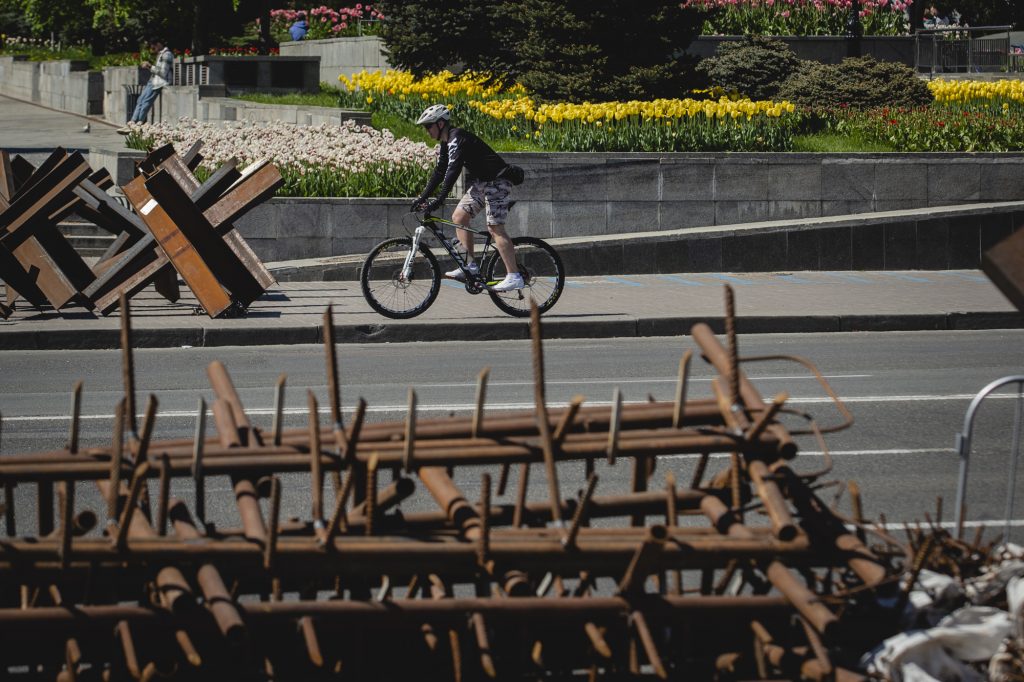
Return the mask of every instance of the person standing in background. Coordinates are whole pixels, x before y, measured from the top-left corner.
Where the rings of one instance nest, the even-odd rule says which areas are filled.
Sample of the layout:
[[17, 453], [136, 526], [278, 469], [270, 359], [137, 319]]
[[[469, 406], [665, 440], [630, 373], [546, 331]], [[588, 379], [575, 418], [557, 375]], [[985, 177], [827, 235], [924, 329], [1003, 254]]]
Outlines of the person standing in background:
[[[172, 80], [173, 64], [173, 53], [167, 48], [163, 38], [151, 38], [149, 42], [150, 51], [156, 54], [156, 61], [152, 64], [148, 61], [142, 62], [142, 68], [150, 70], [150, 76], [138, 100], [135, 108], [128, 122], [144, 122], [160, 90]], [[116, 131], [122, 134], [127, 134], [132, 131], [126, 126]]]

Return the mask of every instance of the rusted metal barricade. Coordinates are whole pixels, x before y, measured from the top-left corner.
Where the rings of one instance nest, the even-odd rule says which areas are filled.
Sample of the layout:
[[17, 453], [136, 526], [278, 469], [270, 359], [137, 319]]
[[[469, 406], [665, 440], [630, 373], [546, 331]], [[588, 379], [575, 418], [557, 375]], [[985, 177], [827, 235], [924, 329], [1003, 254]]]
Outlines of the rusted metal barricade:
[[[272, 195], [284, 180], [270, 163], [255, 163], [242, 172], [230, 161], [201, 184], [192, 173], [201, 160], [198, 143], [179, 157], [170, 144], [152, 151], [139, 166], [140, 174], [123, 188], [134, 210], [124, 208], [106, 191], [113, 183], [105, 170], [94, 174], [80, 155], [57, 150], [37, 169], [21, 157], [12, 158], [0, 150], [0, 278], [6, 285], [6, 302], [0, 306], [0, 316], [8, 318], [18, 297], [37, 307], [51, 306], [57, 310], [75, 304], [107, 315], [115, 309], [122, 294], [129, 298], [151, 284], [169, 301], [179, 301], [179, 275], [195, 293], [202, 311], [213, 317], [241, 313], [276, 281], [232, 224], [235, 220]], [[58, 222], [74, 212], [116, 236], [110, 248], [90, 267], [73, 249], [58, 228]]]
[[[547, 403], [540, 318], [531, 320], [535, 407], [526, 413], [486, 410], [486, 370], [480, 376], [475, 410], [464, 417], [422, 418], [411, 390], [408, 413], [403, 421], [368, 423], [362, 398], [345, 420], [330, 309], [324, 316], [329, 422], [321, 423], [317, 399], [309, 392], [306, 427], [283, 429], [283, 376], [270, 430], [253, 425], [223, 363], [210, 363], [213, 434], [206, 434], [206, 405], [200, 404], [194, 440], [155, 440], [158, 398], [136, 410], [127, 298], [122, 299], [125, 398], [119, 404], [110, 444], [80, 448], [77, 432], [78, 399], [74, 401], [71, 436], [64, 451], [0, 456], [7, 535], [0, 544], [0, 657], [8, 666], [59, 672], [63, 679], [102, 678], [402, 679], [643, 677], [861, 679], [852, 669], [860, 652], [896, 627], [898, 611], [889, 606], [906, 548], [857, 520], [843, 519], [817, 496], [818, 479], [829, 469], [806, 473], [795, 468], [797, 431], [784, 426], [782, 415], [805, 416], [787, 407], [785, 394], [766, 402], [741, 369], [731, 310], [725, 347], [705, 324], [692, 331], [701, 353], [718, 372], [711, 399], [688, 396], [691, 351], [681, 359], [674, 401], [589, 406], [581, 396], [560, 408]], [[227, 476], [241, 526], [218, 526], [209, 517], [209, 476]], [[690, 483], [654, 480], [661, 456], [694, 454]], [[14, 489], [36, 501], [36, 534], [19, 534]], [[631, 470], [628, 492], [603, 490], [595, 464]], [[280, 518], [284, 485], [294, 488], [310, 503], [303, 519]], [[559, 477], [581, 465], [588, 485], [575, 496], [566, 496]], [[530, 498], [530, 464], [544, 467], [545, 499]], [[438, 510], [401, 511], [402, 502], [424, 491]], [[468, 475], [480, 477], [480, 498], [469, 500], [457, 483]], [[187, 480], [195, 489], [194, 505], [173, 498], [173, 487]], [[101, 503], [82, 504], [91, 480]], [[804, 432], [820, 436], [823, 429], [810, 420]], [[716, 454], [726, 455], [727, 467], [715, 471]]]

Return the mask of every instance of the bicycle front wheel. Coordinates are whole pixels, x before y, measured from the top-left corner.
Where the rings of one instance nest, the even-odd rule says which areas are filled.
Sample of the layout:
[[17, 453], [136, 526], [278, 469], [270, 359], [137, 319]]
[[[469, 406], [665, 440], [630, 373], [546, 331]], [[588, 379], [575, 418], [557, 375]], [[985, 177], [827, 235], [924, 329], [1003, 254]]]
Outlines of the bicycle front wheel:
[[[531, 301], [535, 302], [541, 315], [550, 309], [557, 301], [563, 289], [565, 276], [562, 262], [556, 251], [541, 239], [530, 237], [517, 237], [512, 239], [517, 269], [524, 279], [525, 285], [524, 289], [502, 292], [488, 291], [493, 302], [502, 310], [512, 316], [529, 317]], [[488, 258], [483, 267], [483, 275], [490, 286], [503, 279], [506, 273], [506, 268], [499, 254], [495, 251]]]
[[359, 276], [363, 295], [371, 307], [380, 314], [393, 319], [406, 319], [421, 314], [434, 302], [439, 291], [441, 271], [435, 257], [422, 243], [412, 259], [407, 275], [403, 275], [405, 261], [412, 248], [412, 240], [409, 236], [387, 240], [377, 245], [366, 258], [360, 270]]

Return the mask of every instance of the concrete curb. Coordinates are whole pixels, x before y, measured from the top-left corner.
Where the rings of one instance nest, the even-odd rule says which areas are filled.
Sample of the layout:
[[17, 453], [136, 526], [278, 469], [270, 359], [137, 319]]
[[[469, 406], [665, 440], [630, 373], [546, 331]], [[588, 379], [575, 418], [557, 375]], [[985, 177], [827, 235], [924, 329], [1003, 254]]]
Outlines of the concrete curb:
[[[747, 334], [786, 333], [860, 332], [1009, 329], [1024, 328], [1024, 314], [1012, 312], [957, 312], [933, 314], [830, 315], [810, 316], [747, 316], [737, 318], [737, 332]], [[402, 343], [406, 342], [524, 340], [530, 338], [526, 319], [510, 319], [485, 324], [440, 322], [383, 322], [372, 324], [336, 325], [334, 338], [341, 343]], [[320, 344], [324, 336], [321, 324], [290, 327], [188, 327], [133, 329], [133, 345], [137, 348], [154, 348]], [[696, 322], [708, 323], [716, 333], [724, 333], [724, 319], [720, 317], [636, 317], [614, 316], [609, 319], [570, 320], [555, 318], [544, 320], [544, 337], [550, 339], [671, 336], [687, 335]], [[119, 346], [119, 331], [115, 329], [86, 330], [80, 329], [14, 331], [0, 334], [0, 350], [70, 350], [113, 349]]]

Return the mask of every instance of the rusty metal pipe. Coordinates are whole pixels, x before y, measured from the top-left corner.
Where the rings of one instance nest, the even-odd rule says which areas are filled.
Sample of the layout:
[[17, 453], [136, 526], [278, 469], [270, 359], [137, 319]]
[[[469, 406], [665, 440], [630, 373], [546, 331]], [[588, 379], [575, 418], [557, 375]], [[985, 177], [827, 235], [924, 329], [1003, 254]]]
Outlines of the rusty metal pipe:
[[[722, 377], [729, 377], [731, 364], [728, 351], [720, 344], [710, 327], [704, 323], [696, 323], [690, 331], [694, 340], [700, 347], [704, 355]], [[740, 400], [748, 411], [763, 411], [768, 407], [759, 393], [741, 369], [737, 368], [738, 391]], [[788, 459], [794, 458], [798, 449], [785, 428], [778, 424], [772, 424], [767, 427], [767, 432], [772, 434], [779, 444], [778, 456]]]
[[421, 467], [418, 472], [419, 478], [455, 528], [459, 529], [465, 539], [476, 542], [479, 538], [481, 527], [481, 521], [477, 512], [457, 488], [445, 469], [441, 467]]

